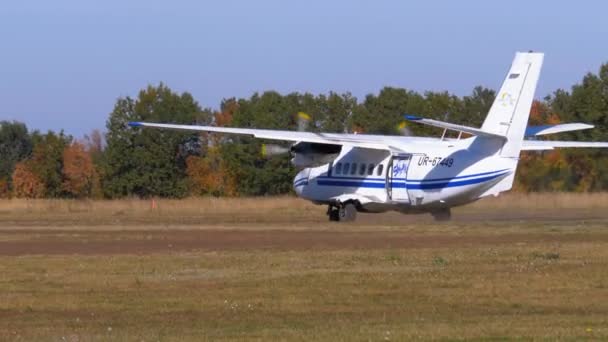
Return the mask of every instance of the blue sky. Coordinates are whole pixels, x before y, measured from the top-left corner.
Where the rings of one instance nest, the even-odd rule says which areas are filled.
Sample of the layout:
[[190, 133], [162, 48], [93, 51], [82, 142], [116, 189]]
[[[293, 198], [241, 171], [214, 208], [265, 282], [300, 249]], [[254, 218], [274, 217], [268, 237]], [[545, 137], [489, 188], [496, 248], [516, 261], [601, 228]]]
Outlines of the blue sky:
[[568, 88], [588, 72], [596, 72], [602, 63], [608, 62], [608, 20], [608, 2], [598, 1], [415, 1], [326, 1], [316, 0], [298, 1], [272, 0], [246, 1], [60, 0], [50, 1], [8, 0], [1, 5], [0, 14], [0, 119], [18, 120], [37, 130], [62, 129], [79, 137], [95, 128], [102, 129], [116, 99], [121, 96], [135, 96], [142, 87], [162, 81], [174, 90], [191, 92], [202, 106], [216, 108], [225, 97], [249, 97], [254, 91], [305, 92], [350, 91], [359, 99], [388, 85], [418, 90], [447, 90], [458, 95], [466, 95], [478, 84], [497, 89], [509, 66], [515, 51], [535, 50], [547, 53], [536, 97], [541, 98], [558, 88]]

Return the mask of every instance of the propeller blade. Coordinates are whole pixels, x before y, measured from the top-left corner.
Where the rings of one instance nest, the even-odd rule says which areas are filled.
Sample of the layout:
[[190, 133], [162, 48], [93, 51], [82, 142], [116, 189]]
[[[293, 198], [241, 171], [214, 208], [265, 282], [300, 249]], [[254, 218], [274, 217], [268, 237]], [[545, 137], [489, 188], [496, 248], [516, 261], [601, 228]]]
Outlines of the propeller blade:
[[306, 113], [300, 111], [297, 115], [297, 121], [298, 131], [306, 131], [311, 120], [312, 120], [311, 116]]
[[398, 127], [397, 127], [399, 132], [404, 136], [413, 136], [413, 132], [412, 131], [408, 126], [407, 122], [405, 121], [403, 121], [399, 123]]
[[278, 145], [270, 144], [263, 144], [261, 154], [265, 157], [270, 157], [289, 153], [290, 149], [290, 148]]

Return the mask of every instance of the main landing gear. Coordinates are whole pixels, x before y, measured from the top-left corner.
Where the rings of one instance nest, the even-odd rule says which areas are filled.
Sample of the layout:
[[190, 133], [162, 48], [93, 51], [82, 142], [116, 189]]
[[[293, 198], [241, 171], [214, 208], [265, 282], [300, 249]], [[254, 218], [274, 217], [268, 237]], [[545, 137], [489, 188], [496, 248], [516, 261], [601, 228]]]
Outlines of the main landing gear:
[[432, 210], [431, 215], [434, 217], [435, 221], [449, 221], [451, 218], [451, 212], [450, 208], [444, 208], [439, 210], [433, 211]]
[[330, 221], [346, 221], [344, 222], [353, 221], [356, 219], [357, 210], [355, 204], [348, 202], [350, 203], [341, 203], [337, 205], [329, 205], [327, 213]]

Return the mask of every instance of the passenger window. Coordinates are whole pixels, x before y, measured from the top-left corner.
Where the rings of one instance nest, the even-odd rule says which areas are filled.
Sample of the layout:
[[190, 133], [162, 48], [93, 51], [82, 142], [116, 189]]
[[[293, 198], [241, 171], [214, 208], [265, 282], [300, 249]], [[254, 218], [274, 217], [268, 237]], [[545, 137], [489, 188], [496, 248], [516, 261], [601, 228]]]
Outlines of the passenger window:
[[351, 175], [355, 175], [356, 173], [357, 167], [357, 163], [353, 163], [352, 162], [350, 171]]
[[349, 165], [350, 167], [349, 163], [344, 163], [343, 168], [343, 173], [344, 175], [348, 175], [349, 171]]
[[368, 169], [368, 175], [371, 175], [369, 176], [373, 175], [374, 165], [375, 164], [369, 164]]
[[359, 171], [359, 175], [365, 175], [366, 168], [366, 164], [362, 163], [360, 166]]
[[342, 163], [337, 163], [335, 167], [335, 174], [337, 175], [341, 174], [342, 170]]
[[383, 164], [379, 164], [377, 170], [377, 174], [378, 176], [382, 176], [383, 172]]

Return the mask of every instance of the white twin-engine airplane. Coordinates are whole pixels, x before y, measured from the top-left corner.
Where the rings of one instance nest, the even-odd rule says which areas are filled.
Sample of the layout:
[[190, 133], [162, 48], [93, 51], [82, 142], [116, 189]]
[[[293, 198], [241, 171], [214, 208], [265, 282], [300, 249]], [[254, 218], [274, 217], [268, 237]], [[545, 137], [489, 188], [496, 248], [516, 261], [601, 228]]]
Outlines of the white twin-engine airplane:
[[[451, 215], [450, 208], [469, 203], [490, 195], [496, 196], [500, 193], [511, 189], [521, 151], [542, 150], [565, 147], [608, 148], [608, 142], [548, 141], [524, 139], [548, 134], [592, 128], [592, 125], [576, 123], [527, 127], [529, 115], [544, 56], [541, 52], [516, 53], [513, 63], [481, 128], [475, 128], [407, 115], [408, 120], [445, 129], [443, 138], [306, 132], [133, 122], [131, 126], [161, 128], [246, 135], [257, 138], [295, 142], [291, 148], [294, 165], [300, 169], [292, 183], [297, 195], [314, 203], [328, 205], [328, 216], [331, 221], [353, 221], [357, 212], [382, 212], [393, 210], [403, 213], [430, 213], [438, 220], [448, 220]], [[457, 131], [473, 136], [465, 138], [444, 138], [447, 130]]]

